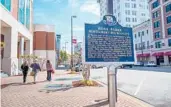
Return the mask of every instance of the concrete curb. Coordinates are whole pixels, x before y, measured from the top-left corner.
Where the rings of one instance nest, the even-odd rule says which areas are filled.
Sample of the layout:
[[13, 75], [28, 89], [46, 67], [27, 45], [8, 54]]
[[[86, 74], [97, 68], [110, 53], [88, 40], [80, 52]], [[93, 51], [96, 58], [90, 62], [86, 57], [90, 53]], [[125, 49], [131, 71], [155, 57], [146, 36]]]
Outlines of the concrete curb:
[[[134, 96], [122, 91], [118, 89], [117, 89], [119, 94], [127, 98], [128, 99], [130, 99], [139, 104], [142, 106], [147, 107], [155, 107], [153, 105], [145, 101]], [[95, 81], [104, 87], [107, 88], [107, 84], [103, 82], [93, 79], [91, 79]]]

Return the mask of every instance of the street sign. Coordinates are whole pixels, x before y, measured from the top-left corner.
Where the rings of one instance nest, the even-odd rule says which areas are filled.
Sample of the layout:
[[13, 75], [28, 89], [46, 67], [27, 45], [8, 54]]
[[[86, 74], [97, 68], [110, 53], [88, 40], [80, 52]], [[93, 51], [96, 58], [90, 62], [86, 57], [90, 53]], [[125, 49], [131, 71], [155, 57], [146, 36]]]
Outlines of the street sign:
[[118, 64], [130, 64], [134, 63], [135, 60], [134, 55], [133, 37], [132, 32], [132, 28], [124, 27], [118, 24], [115, 17], [111, 15], [106, 15], [100, 23], [96, 24], [85, 24], [85, 34], [83, 46], [83, 62], [89, 64]]
[[73, 39], [72, 42], [73, 44], [77, 44], [77, 39]]

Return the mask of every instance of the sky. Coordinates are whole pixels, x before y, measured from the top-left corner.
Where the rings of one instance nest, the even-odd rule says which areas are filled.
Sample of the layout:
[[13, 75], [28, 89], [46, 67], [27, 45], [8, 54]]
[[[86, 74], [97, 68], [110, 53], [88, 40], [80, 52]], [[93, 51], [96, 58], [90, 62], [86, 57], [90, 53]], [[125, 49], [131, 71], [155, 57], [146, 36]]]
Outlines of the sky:
[[81, 42], [83, 41], [84, 31], [84, 24], [87, 23], [91, 23], [95, 24], [99, 22], [100, 20], [100, 12], [99, 5], [97, 2], [97, 0], [34, 0], [34, 24], [44, 24], [55, 25], [56, 29], [56, 34], [61, 34], [61, 50], [63, 46], [64, 47], [66, 41], [67, 43], [68, 41], [66, 50], [69, 52], [70, 52], [71, 45], [71, 17], [72, 15], [77, 16], [77, 17], [73, 19], [73, 33], [74, 39], [77, 39], [77, 42]]

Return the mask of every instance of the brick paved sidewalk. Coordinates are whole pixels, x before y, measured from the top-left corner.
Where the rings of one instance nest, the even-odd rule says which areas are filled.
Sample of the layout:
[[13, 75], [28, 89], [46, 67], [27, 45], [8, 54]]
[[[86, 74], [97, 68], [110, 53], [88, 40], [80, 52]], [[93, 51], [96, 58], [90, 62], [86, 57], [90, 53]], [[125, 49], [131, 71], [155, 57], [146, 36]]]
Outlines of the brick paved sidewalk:
[[[26, 85], [22, 84], [22, 76], [18, 76], [5, 78], [2, 78], [2, 84], [7, 84], [2, 86], [1, 88], [1, 102], [2, 100], [1, 106], [4, 107], [108, 107], [108, 103], [101, 99], [107, 99], [107, 88], [103, 87], [82, 87], [74, 88], [70, 87], [71, 83], [72, 83], [71, 79], [78, 79], [81, 77], [78, 75], [67, 75], [59, 71], [54, 75], [53, 76], [53, 80], [54, 81], [50, 82], [45, 81], [46, 77], [46, 72], [40, 72], [38, 75], [38, 80], [37, 84], [32, 84], [33, 79], [30, 75], [28, 78], [28, 82]], [[123, 93], [119, 92], [118, 95], [118, 100], [117, 107], [153, 107], [141, 101], [127, 95]], [[100, 103], [94, 102], [96, 100], [101, 100], [101, 102]], [[65, 77], [71, 80], [61, 80]], [[59, 90], [59, 86], [65, 87], [66, 88], [60, 89]]]

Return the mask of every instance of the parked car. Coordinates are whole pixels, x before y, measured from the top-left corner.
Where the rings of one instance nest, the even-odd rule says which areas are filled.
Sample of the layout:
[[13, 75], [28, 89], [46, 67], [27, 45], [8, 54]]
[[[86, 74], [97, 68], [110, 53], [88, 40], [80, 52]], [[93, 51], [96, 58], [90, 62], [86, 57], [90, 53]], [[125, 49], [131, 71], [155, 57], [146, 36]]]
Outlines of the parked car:
[[82, 71], [81, 66], [83, 64], [77, 64], [76, 66], [75, 64], [74, 70], [77, 72]]
[[103, 68], [105, 66], [99, 65], [92, 65], [92, 69], [96, 69]]
[[146, 65], [143, 66], [150, 67], [157, 67], [157, 66], [154, 61], [150, 61], [144, 64]]
[[122, 64], [121, 68], [126, 68], [127, 67], [132, 68], [133, 66], [133, 64]]
[[144, 63], [142, 62], [137, 62], [137, 63], [133, 65], [135, 66], [144, 66]]

